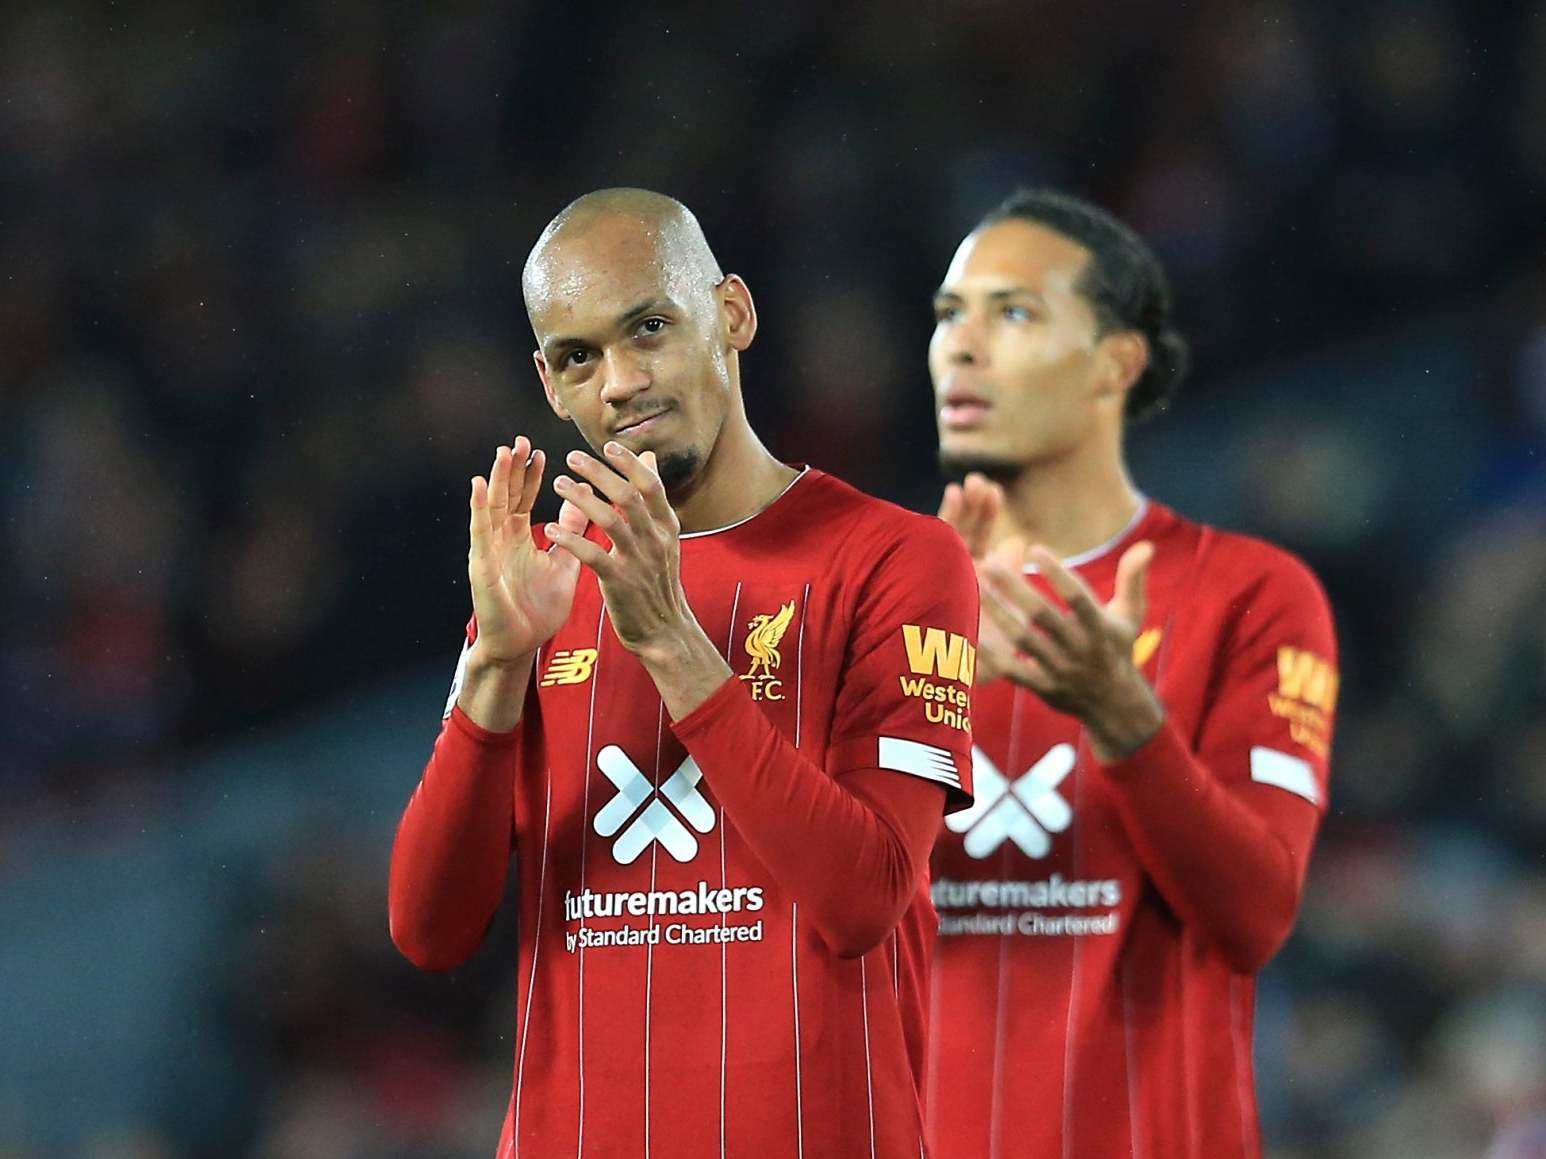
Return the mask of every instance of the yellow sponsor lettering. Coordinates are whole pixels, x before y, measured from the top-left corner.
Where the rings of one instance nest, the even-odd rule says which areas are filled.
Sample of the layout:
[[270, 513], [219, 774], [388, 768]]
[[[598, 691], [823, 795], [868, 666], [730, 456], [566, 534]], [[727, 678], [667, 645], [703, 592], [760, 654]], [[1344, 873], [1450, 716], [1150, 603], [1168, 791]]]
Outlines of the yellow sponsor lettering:
[[922, 676], [936, 675], [943, 679], [957, 680], [970, 685], [974, 677], [976, 650], [964, 636], [933, 627], [921, 628], [916, 625], [903, 625], [902, 630], [909, 668], [914, 674]]
[[969, 713], [940, 703], [930, 702], [925, 704], [925, 716], [930, 723], [943, 724], [962, 731], [970, 731]]
[[1312, 705], [1328, 715], [1334, 711], [1339, 691], [1339, 675], [1329, 662], [1311, 652], [1284, 645], [1277, 650], [1278, 694], [1282, 697]]

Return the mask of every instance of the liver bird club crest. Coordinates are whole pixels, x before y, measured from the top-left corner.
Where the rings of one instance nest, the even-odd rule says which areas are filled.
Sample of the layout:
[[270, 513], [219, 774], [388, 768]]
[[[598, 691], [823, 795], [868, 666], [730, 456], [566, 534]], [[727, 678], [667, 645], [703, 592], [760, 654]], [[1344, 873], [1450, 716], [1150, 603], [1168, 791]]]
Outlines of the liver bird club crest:
[[775, 675], [783, 660], [779, 646], [793, 619], [795, 611], [795, 600], [790, 600], [775, 613], [755, 615], [749, 623], [744, 648], [751, 661], [748, 671], [740, 676], [741, 680], [749, 682], [753, 700], [783, 700], [782, 681]]

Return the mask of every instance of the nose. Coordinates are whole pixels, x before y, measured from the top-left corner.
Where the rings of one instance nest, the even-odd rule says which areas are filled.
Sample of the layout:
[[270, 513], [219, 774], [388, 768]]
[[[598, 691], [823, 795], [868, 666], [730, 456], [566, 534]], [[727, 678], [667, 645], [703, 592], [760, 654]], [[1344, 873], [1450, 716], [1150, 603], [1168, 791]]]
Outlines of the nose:
[[602, 401], [614, 407], [623, 405], [652, 384], [652, 376], [645, 360], [636, 352], [613, 348], [603, 354], [605, 381], [599, 395]]
[[949, 324], [940, 328], [939, 339], [939, 349], [946, 362], [953, 365], [974, 365], [981, 361], [982, 354], [980, 329], [975, 319], [966, 313]]

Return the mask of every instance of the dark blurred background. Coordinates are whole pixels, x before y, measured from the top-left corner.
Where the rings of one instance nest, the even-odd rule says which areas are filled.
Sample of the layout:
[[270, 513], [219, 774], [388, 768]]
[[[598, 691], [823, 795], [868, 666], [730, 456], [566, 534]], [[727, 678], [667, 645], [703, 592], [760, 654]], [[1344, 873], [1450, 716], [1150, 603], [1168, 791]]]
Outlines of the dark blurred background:
[[518, 287], [519, 265], [544, 222], [571, 197], [602, 184], [644, 184], [694, 206], [722, 260], [757, 292], [762, 336], [743, 364], [752, 416], [774, 449], [922, 510], [938, 498], [925, 356], [931, 292], [964, 230], [1017, 183], [1050, 183], [1099, 199], [1144, 232], [1169, 266], [1198, 367], [1171, 412], [1132, 434], [1140, 484], [1188, 514], [1277, 539], [1307, 557], [1327, 582], [1344, 640], [1345, 686], [1329, 814], [1297, 933], [1263, 981], [1259, 1084], [1272, 1157], [1538, 1157], [1546, 1134], [1546, 532], [1546, 8], [1452, 1], [1214, 0], [1174, 4], [806, 3], [677, 11], [634, 5], [55, 3], [3, 6], [0, 87], [0, 1157], [478, 1158], [491, 1153], [510, 1080], [513, 968], [507, 923], [473, 963], [450, 976], [421, 976], [393, 953], [384, 928], [385, 863], [393, 826], [428, 751], [465, 620], [465, 481], [518, 431], [559, 453], [574, 441], [541, 404]]

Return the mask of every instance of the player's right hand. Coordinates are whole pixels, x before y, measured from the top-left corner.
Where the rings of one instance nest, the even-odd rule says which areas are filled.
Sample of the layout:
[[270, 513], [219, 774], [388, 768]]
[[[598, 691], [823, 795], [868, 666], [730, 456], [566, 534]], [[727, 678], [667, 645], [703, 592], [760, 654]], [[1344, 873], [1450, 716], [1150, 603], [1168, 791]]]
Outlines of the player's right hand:
[[1003, 488], [980, 473], [972, 472], [959, 484], [947, 484], [938, 515], [960, 534], [976, 566], [983, 603], [979, 627], [974, 684], [981, 686], [1006, 674], [1012, 669], [1016, 654], [1014, 641], [989, 614], [988, 601], [990, 595], [985, 567], [990, 556], [1018, 574], [1024, 567], [1025, 544], [1013, 539], [1001, 544], [996, 551], [991, 549], [993, 529], [1004, 504]]
[[[571, 611], [580, 565], [569, 552], [539, 550], [531, 536], [530, 515], [541, 486], [546, 456], [521, 435], [511, 446], [499, 446], [488, 479], [478, 475], [471, 480], [468, 572], [477, 632], [470, 657], [500, 665], [524, 662], [557, 631]], [[580, 510], [566, 501], [557, 520], [565, 529], [582, 535], [589, 522]]]
[[980, 472], [968, 473], [962, 484], [951, 483], [947, 485], [938, 514], [939, 518], [950, 524], [962, 537], [972, 558], [977, 562], [985, 559], [989, 550], [993, 528], [1003, 507], [1004, 497], [1002, 488]]

